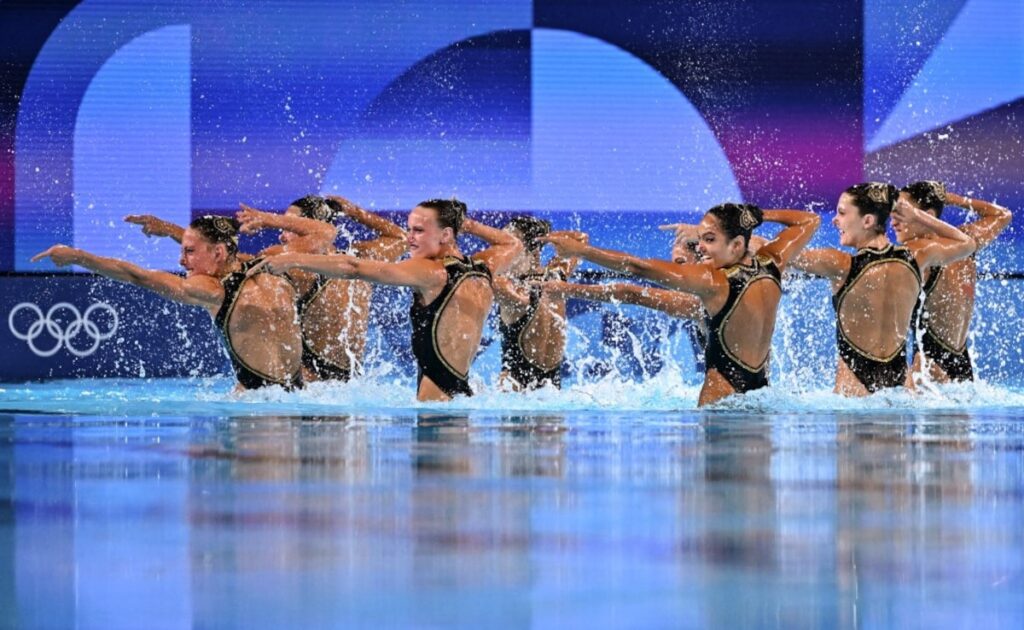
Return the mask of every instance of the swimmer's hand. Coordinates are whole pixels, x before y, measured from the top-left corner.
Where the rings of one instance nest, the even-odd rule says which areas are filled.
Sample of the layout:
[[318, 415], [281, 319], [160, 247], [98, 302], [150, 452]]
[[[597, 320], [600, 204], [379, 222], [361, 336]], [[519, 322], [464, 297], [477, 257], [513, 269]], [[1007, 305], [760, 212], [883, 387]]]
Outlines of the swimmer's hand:
[[236, 213], [236, 218], [240, 223], [240, 232], [246, 234], [252, 234], [257, 233], [269, 227], [267, 220], [269, 213], [251, 207], [243, 203], [239, 203], [240, 211]]
[[336, 202], [345, 215], [350, 215], [359, 210], [359, 206], [345, 198], [337, 195], [327, 195], [325, 199]]
[[537, 238], [537, 242], [553, 245], [560, 256], [565, 257], [581, 257], [586, 250], [588, 245], [574, 237], [563, 234], [555, 233], [549, 235]]
[[72, 264], [76, 264], [80, 259], [81, 251], [77, 249], [63, 245], [55, 245], [42, 252], [32, 257], [31, 262], [36, 263], [48, 257], [57, 267], [64, 267]]
[[163, 220], [153, 215], [143, 214], [141, 215], [127, 215], [124, 219], [125, 222], [142, 226], [143, 235], [154, 237], [167, 237], [178, 238], [183, 229], [178, 226]]
[[660, 225], [658, 229], [665, 231], [670, 231], [674, 232], [675, 238], [675, 243], [680, 244], [689, 242], [696, 243], [699, 239], [698, 232], [699, 226], [693, 224], [679, 223]]
[[918, 222], [920, 218], [920, 210], [915, 207], [906, 199], [900, 197], [896, 202], [891, 213], [891, 219], [908, 224]]

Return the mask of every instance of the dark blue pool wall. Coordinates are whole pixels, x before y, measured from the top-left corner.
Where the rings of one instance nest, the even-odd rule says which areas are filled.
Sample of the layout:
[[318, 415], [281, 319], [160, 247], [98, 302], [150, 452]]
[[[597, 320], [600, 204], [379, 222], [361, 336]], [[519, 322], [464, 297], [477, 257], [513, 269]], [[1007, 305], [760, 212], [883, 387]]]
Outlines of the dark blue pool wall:
[[[396, 218], [422, 198], [457, 195], [495, 222], [511, 212], [539, 213], [560, 226], [586, 229], [595, 243], [663, 257], [669, 244], [658, 223], [698, 218], [703, 208], [727, 199], [830, 213], [840, 190], [854, 181], [940, 179], [958, 192], [991, 199], [1015, 210], [1024, 202], [1022, 132], [1024, 42], [1017, 31], [1024, 7], [994, 0], [822, 2], [501, 2], [294, 3], [259, 6], [223, 0], [152, 6], [107, 2], [0, 5], [0, 32], [8, 62], [0, 73], [0, 190], [1, 380], [82, 375], [152, 376], [221, 374], [227, 364], [204, 314], [126, 288], [27, 260], [56, 241], [172, 271], [178, 265], [175, 245], [145, 239], [119, 221], [128, 212], [152, 212], [183, 223], [200, 213], [231, 213], [240, 201], [275, 209], [308, 192], [337, 192]], [[617, 371], [641, 379], [647, 366], [693, 360], [674, 323], [637, 310], [597, 311], [574, 305], [575, 353], [596, 356], [577, 377]], [[984, 256], [974, 345], [987, 378], [1016, 381], [1021, 362], [1018, 328], [1022, 258], [1018, 212], [1013, 226]], [[832, 356], [830, 317], [820, 285], [795, 282], [788, 289], [773, 368], [781, 375], [828, 367]], [[375, 353], [407, 355], [402, 313], [407, 295], [388, 290], [376, 298]], [[814, 244], [835, 244], [836, 233], [826, 223]], [[256, 251], [272, 239], [268, 236], [243, 241], [243, 250]], [[487, 348], [477, 369], [487, 375], [496, 360]], [[638, 336], [628, 352], [616, 345], [623, 334]]]

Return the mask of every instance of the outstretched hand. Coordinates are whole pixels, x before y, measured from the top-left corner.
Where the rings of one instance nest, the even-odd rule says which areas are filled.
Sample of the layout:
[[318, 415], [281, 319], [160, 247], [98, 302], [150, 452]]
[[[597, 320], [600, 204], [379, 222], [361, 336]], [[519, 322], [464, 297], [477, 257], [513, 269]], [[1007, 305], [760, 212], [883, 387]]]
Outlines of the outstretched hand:
[[79, 251], [74, 248], [59, 244], [53, 246], [31, 258], [31, 262], [35, 263], [47, 258], [49, 258], [53, 263], [59, 267], [63, 267], [71, 264], [75, 264]]
[[136, 215], [128, 215], [123, 218], [125, 222], [142, 226], [143, 235], [154, 237], [171, 237], [177, 231], [178, 227], [153, 215], [145, 214], [140, 214]]
[[536, 241], [540, 243], [550, 244], [554, 246], [559, 256], [566, 257], [580, 257], [586, 250], [588, 245], [580, 239], [574, 236], [556, 233], [551, 234], [537, 238]]
[[240, 223], [240, 232], [247, 234], [254, 234], [268, 227], [266, 219], [269, 213], [253, 208], [243, 203], [239, 203], [240, 210], [236, 214], [236, 218]]
[[910, 224], [918, 221], [920, 211], [904, 198], [900, 198], [896, 202], [891, 213], [891, 218], [904, 223]]

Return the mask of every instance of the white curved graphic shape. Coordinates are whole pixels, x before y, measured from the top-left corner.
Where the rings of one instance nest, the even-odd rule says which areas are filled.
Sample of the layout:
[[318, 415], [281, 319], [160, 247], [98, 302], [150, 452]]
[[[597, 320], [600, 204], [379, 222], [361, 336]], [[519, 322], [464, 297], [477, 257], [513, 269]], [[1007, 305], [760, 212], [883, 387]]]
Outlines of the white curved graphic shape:
[[924, 132], [1024, 97], [1024, 3], [1004, 0], [970, 0], [951, 24], [948, 31], [875, 135], [867, 142], [866, 151], [871, 152], [918, 135]]
[[459, 194], [475, 209], [586, 210], [699, 210], [724, 200], [740, 200], [740, 192], [727, 157], [703, 117], [673, 84], [637, 57], [602, 40], [569, 31], [533, 29], [531, 53], [531, 134], [528, 142], [506, 138], [461, 140], [432, 136], [427, 129], [419, 138], [361, 137], [343, 143], [325, 179], [324, 191], [340, 191], [375, 207], [406, 208], [430, 196]]
[[169, 239], [150, 239], [121, 222], [124, 215], [132, 213], [151, 213], [178, 224], [188, 224], [191, 212], [191, 69], [190, 64], [191, 30], [188, 25], [173, 25], [154, 30], [136, 38], [113, 54], [91, 80], [77, 114], [74, 136], [74, 244], [100, 255], [139, 260], [144, 257], [147, 267], [177, 269], [180, 249]]

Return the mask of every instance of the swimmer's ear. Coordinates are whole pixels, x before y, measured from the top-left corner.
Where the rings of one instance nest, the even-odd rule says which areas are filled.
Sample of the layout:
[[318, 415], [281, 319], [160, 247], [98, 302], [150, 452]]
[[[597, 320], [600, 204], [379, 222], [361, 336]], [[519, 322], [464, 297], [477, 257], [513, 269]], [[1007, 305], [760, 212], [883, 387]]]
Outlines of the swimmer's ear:
[[445, 245], [454, 244], [456, 239], [455, 238], [454, 230], [450, 227], [443, 227], [442, 230], [442, 234], [441, 243]]

